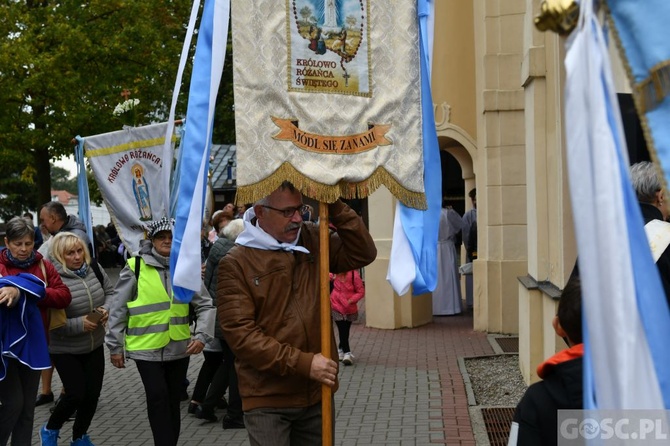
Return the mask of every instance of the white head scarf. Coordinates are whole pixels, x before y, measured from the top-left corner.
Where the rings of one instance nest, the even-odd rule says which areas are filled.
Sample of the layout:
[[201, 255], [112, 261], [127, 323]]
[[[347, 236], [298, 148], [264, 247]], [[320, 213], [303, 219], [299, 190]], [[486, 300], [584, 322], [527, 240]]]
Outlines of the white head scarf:
[[253, 206], [245, 212], [243, 217], [244, 225], [244, 231], [236, 238], [236, 243], [248, 247], [267, 250], [299, 251], [307, 254], [311, 253], [304, 247], [296, 245], [300, 235], [301, 229], [299, 231], [295, 240], [291, 243], [280, 242], [266, 232], [259, 226], [257, 221], [255, 226], [251, 221], [255, 216], [255, 212]]

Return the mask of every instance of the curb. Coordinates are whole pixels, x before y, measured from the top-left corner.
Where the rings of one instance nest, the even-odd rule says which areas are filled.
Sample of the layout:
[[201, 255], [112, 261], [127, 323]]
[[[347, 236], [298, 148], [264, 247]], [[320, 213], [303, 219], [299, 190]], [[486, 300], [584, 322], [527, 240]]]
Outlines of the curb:
[[481, 408], [475, 404], [477, 404], [470, 378], [465, 365], [465, 357], [459, 357], [457, 358], [459, 370], [462, 376], [465, 387], [472, 430], [475, 440], [477, 446], [490, 446], [487, 430], [481, 413]]
[[500, 335], [489, 335], [487, 336], [496, 354], [462, 357], [457, 357], [459, 371], [461, 373], [465, 388], [472, 429], [475, 440], [476, 446], [491, 446], [489, 436], [482, 413], [482, 409], [493, 408], [497, 406], [482, 406], [477, 404], [476, 398], [472, 387], [472, 383], [466, 368], [465, 359], [479, 359], [503, 356], [518, 356], [518, 353], [513, 353], [503, 352], [494, 340], [495, 337], [500, 337]]
[[487, 340], [493, 349], [496, 354], [508, 354], [512, 352], [505, 352], [500, 345], [496, 340], [498, 338], [518, 338], [518, 335], [508, 335], [496, 333], [487, 333]]

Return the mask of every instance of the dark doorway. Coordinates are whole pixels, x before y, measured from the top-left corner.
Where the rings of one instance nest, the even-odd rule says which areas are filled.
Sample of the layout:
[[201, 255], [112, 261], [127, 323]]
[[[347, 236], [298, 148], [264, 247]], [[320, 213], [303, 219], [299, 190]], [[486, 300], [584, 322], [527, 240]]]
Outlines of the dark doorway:
[[466, 196], [461, 167], [455, 157], [443, 150], [440, 151], [442, 172], [442, 196], [444, 201], [461, 215], [465, 212], [465, 200]]
[[637, 114], [631, 94], [618, 93], [618, 99], [627, 147], [628, 149], [629, 161], [631, 165], [643, 161], [651, 161], [650, 157], [639, 118]]

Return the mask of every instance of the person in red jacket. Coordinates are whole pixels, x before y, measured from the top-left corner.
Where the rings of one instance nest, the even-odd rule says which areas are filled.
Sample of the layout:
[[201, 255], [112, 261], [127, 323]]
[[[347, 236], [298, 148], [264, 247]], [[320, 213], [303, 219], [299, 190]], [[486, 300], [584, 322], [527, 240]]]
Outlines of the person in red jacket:
[[38, 303], [48, 341], [49, 333], [49, 308], [60, 309], [66, 309], [71, 304], [71, 294], [69, 288], [63, 283], [59, 274], [51, 262], [34, 249], [34, 225], [21, 217], [14, 217], [7, 223], [6, 230], [5, 244], [7, 248], [0, 252], [0, 275], [15, 275], [22, 272], [33, 274], [46, 283], [46, 296]]
[[358, 320], [358, 302], [365, 296], [365, 291], [363, 282], [357, 270], [354, 270], [336, 274], [330, 273], [330, 278], [332, 285], [330, 298], [331, 302], [331, 314], [338, 328], [339, 340], [339, 345], [338, 352], [340, 361], [345, 365], [352, 365], [354, 357], [351, 351], [349, 341], [350, 329], [352, 322]]
[[[36, 304], [39, 310], [43, 327], [38, 331], [46, 333], [47, 343], [49, 332], [48, 308], [65, 309], [71, 301], [70, 289], [62, 282], [59, 274], [51, 262], [45, 259], [34, 248], [35, 230], [32, 222], [20, 217], [14, 217], [6, 224], [6, 235], [4, 239], [6, 249], [0, 250], [0, 277], [16, 276], [20, 273], [30, 273], [46, 283], [44, 298], [37, 300]], [[34, 419], [35, 397], [39, 385], [40, 371], [23, 366], [20, 373], [21, 386], [15, 386], [15, 381], [5, 380], [4, 385], [0, 385], [0, 444], [5, 444], [12, 431], [12, 444], [30, 444]], [[15, 305], [16, 301], [10, 301], [7, 305]], [[12, 287], [4, 288], [6, 294]]]

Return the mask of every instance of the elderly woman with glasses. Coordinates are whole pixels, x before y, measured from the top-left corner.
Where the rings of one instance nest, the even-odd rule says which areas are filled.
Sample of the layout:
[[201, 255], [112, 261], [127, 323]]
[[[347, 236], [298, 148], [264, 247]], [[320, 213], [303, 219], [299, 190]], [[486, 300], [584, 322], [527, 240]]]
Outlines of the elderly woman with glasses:
[[[148, 417], [156, 446], [173, 446], [177, 444], [180, 432], [180, 399], [188, 367], [190, 355], [199, 353], [203, 350], [205, 343], [213, 337], [215, 312], [211, 299], [204, 285], [199, 293], [194, 293], [190, 304], [177, 301], [173, 296], [169, 266], [174, 221], [163, 218], [148, 225], [146, 232], [148, 239], [143, 241], [138, 256], [129, 259], [120, 274], [111, 303], [109, 321], [109, 331], [106, 338], [112, 364], [118, 368], [125, 368], [124, 350], [127, 357], [134, 360], [143, 383], [146, 394]], [[195, 313], [195, 334], [191, 336], [189, 325], [189, 305]]]

